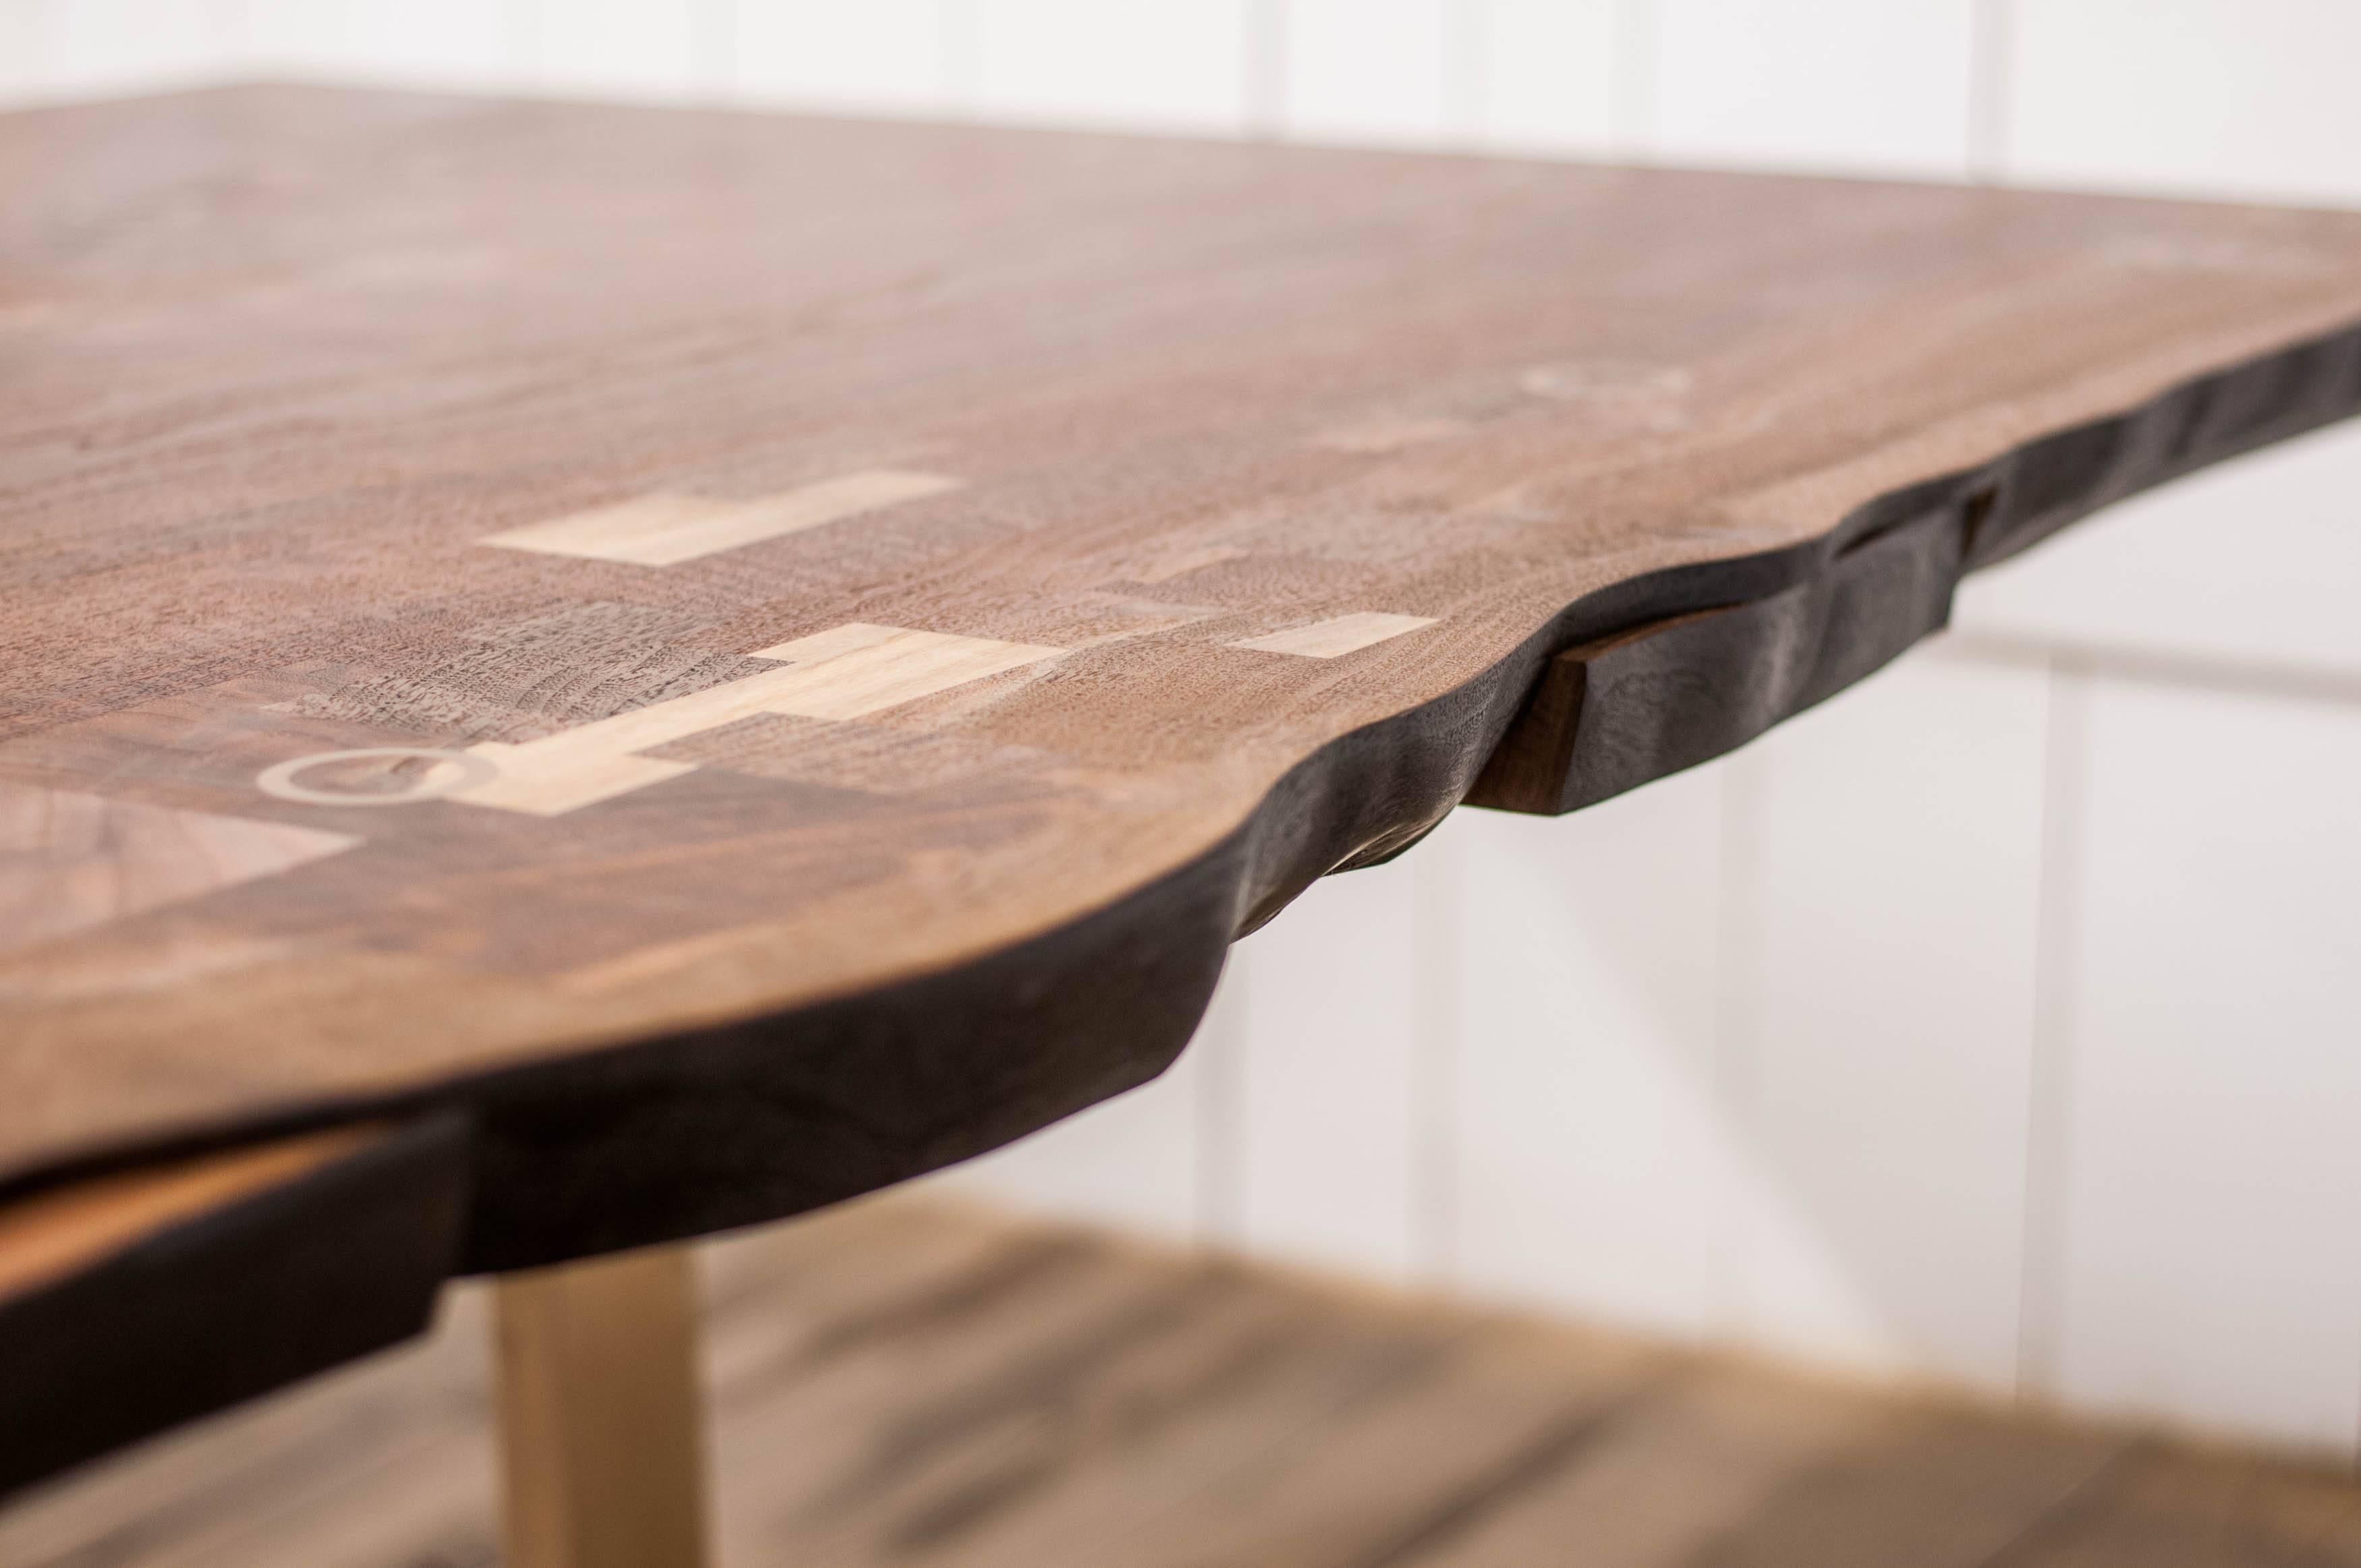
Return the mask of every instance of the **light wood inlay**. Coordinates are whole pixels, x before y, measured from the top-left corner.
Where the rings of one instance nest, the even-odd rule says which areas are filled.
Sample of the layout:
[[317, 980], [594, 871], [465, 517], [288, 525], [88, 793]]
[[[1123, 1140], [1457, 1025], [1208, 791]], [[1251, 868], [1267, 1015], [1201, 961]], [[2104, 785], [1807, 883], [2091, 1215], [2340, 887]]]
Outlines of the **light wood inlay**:
[[757, 651], [751, 657], [796, 661], [805, 678], [775, 697], [766, 711], [812, 718], [856, 718], [993, 675], [1054, 658], [1064, 649], [856, 623], [832, 631]]
[[1436, 623], [1433, 618], [1378, 612], [1358, 612], [1231, 643], [1232, 647], [1319, 659], [1335, 658]]
[[486, 742], [470, 749], [500, 769], [498, 776], [452, 796], [473, 804], [541, 815], [558, 815], [694, 771], [696, 763], [634, 754], [758, 715], [852, 719], [1052, 657], [1059, 649], [855, 623], [752, 652], [751, 658], [793, 662], [789, 667], [748, 677], [521, 744]]
[[42, 942], [292, 869], [348, 849], [360, 840], [341, 833], [151, 805], [0, 780], [0, 949]]
[[960, 488], [961, 479], [926, 473], [879, 470], [853, 473], [776, 495], [740, 502], [686, 495], [655, 494], [490, 535], [482, 543], [514, 550], [630, 564], [669, 565], [796, 532]]

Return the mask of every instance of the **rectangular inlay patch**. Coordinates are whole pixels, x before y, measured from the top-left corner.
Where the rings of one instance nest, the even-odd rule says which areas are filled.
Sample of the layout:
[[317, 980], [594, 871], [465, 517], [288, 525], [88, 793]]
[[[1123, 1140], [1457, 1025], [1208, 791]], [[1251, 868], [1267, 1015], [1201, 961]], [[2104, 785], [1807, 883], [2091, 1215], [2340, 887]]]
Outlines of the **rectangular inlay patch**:
[[1230, 643], [1231, 647], [1315, 658], [1334, 658], [1434, 623], [1435, 619], [1380, 612], [1359, 612]]
[[784, 663], [785, 666], [522, 743], [484, 742], [469, 749], [499, 768], [499, 776], [453, 796], [469, 803], [538, 815], [558, 815], [695, 770], [694, 762], [636, 754], [761, 714], [823, 719], [855, 718], [1053, 656], [1062, 649], [851, 622], [818, 634], [754, 652], [750, 657]]
[[508, 549], [637, 565], [668, 565], [785, 535], [960, 488], [964, 481], [941, 475], [878, 469], [857, 472], [768, 497], [741, 501], [672, 494], [650, 495], [487, 536], [478, 543]]
[[63, 936], [289, 870], [350, 848], [361, 840], [347, 835], [23, 784], [0, 784], [0, 949], [22, 946]]

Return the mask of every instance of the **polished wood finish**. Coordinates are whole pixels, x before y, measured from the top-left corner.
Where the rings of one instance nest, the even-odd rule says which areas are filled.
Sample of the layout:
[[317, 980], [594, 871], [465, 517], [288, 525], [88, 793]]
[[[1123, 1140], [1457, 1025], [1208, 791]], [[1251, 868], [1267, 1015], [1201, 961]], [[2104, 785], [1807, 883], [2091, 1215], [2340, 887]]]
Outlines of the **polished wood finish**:
[[2361, 408], [2361, 216], [1840, 181], [275, 88], [37, 110], [0, 119], [0, 1194], [335, 1122], [431, 1120], [457, 1144], [434, 1179], [465, 1204], [450, 1269], [522, 1268], [797, 1212], [971, 1156], [1153, 1076], [1190, 1036], [1229, 944], [1323, 874], [1400, 852], [1462, 799], [1560, 811], [1735, 745], [1941, 625], [1953, 582], [2117, 495]]
[[696, 1277], [689, 1249], [674, 1245], [505, 1277], [495, 1286], [499, 1424], [503, 1479], [502, 1562], [510, 1568], [698, 1568], [707, 1562], [706, 1441]]
[[[1287, 1568], [1666, 1568], [1695, 1563], [1784, 1568], [2350, 1568], [2361, 1563], [2361, 1488], [2345, 1470], [1965, 1403], [1894, 1397], [1639, 1341], [1536, 1323], [897, 1195], [707, 1249], [719, 1559], [738, 1568], [1203, 1568], [1207, 1564], [1285, 1564]], [[483, 1331], [489, 1292], [463, 1287], [432, 1344], [223, 1420], [60, 1486], [0, 1517], [0, 1561], [27, 1568], [488, 1568], [499, 1558]]]

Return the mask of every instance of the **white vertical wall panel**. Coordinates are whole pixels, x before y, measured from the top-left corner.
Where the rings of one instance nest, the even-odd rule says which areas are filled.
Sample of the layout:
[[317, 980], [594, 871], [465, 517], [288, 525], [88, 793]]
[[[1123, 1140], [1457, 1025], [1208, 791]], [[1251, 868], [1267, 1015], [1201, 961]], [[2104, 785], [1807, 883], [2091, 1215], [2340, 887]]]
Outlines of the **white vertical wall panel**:
[[0, 109], [37, 99], [44, 83], [46, 56], [45, 18], [39, 0], [0, 0]]
[[49, 0], [39, 15], [40, 85], [45, 92], [71, 95], [140, 93], [196, 85], [218, 78], [232, 63], [235, 44], [224, 8], [216, 0]]
[[2361, 1416], [2361, 1011], [2354, 968], [2361, 945], [2361, 710], [2257, 697], [2202, 695], [2099, 681], [2092, 687], [2075, 992], [2067, 1037], [2068, 1119], [2056, 1393], [2073, 1404], [2163, 1413], [2350, 1453]]
[[2309, 201], [2361, 203], [2361, 95], [2354, 93], [2354, 63], [2361, 59], [2361, 8], [2344, 0], [2025, 0], [2017, 5], [2009, 80], [2006, 166], [2012, 178], [2057, 183]]
[[1457, 1283], [1478, 1295], [1677, 1332], [1706, 1331], [1719, 1298], [1730, 1142], [1716, 1102], [1715, 1051], [1721, 769], [1712, 766], [1668, 779], [1564, 819], [1462, 811], [1465, 865], [1459, 951], [1455, 1248]]
[[544, 91], [561, 95], [664, 101], [683, 99], [717, 84], [701, 79], [719, 0], [524, 0], [529, 9], [523, 27], [533, 83]]
[[[2040, 1217], [2059, 1250], [2036, 1261], [2053, 1284], [2033, 1306], [2050, 1392], [2070, 1403], [2147, 1411], [2350, 1453], [2361, 1409], [2361, 1288], [2347, 1260], [2361, 1168], [2345, 1152], [2361, 1094], [2346, 1064], [2361, 1022], [2348, 894], [2361, 844], [2351, 782], [2356, 710], [2099, 682], [2092, 688], [2080, 847], [2063, 1047], [2059, 1212]], [[2361, 201], [2361, 113], [2348, 69], [2361, 43], [2361, 9], [2310, 0], [2081, 0], [2018, 6], [2007, 71], [2005, 169], [2021, 181], [2208, 195], [2343, 202]], [[2089, 521], [1962, 591], [1963, 627], [2186, 665], [2256, 665], [2348, 675], [2361, 668], [2348, 587], [2361, 574], [2351, 499], [2361, 482], [2361, 432], [2325, 432], [2194, 477]]]
[[2165, 651], [2237, 663], [2292, 664], [2361, 674], [2361, 617], [2353, 613], [2354, 589], [2361, 576], [2361, 425], [2333, 427], [2184, 478], [2083, 521], [2012, 561], [1970, 579], [1961, 588], [1957, 622], [1964, 629], [2026, 639]]
[[1445, 0], [1288, 0], [1281, 49], [1283, 88], [1279, 119], [1286, 135], [1309, 140], [1433, 146], [1446, 134], [1446, 83], [1455, 64]]
[[1469, 54], [1470, 129], [1479, 144], [1495, 150], [1599, 156], [1611, 148], [1616, 133], [1617, 0], [1460, 0]]
[[1198, 1061], [1186, 1056], [1159, 1079], [945, 1173], [939, 1181], [1021, 1208], [1057, 1216], [1136, 1228], [1170, 1238], [1191, 1239], [1197, 1232], [1202, 1172], [1199, 1148]]
[[739, 0], [730, 27], [732, 44], [731, 92], [747, 101], [816, 107], [906, 113], [943, 107], [949, 88], [944, 0], [862, 0], [856, 5], [832, 0]]
[[2004, 1390], [2015, 1385], [2030, 1083], [2046, 684], [2042, 673], [1920, 657], [1907, 659], [1766, 737], [1737, 760], [1734, 784], [1758, 794], [1731, 886], [1751, 951], [1733, 977], [1730, 1078], [1745, 1171], [1738, 1224], [1740, 1288], [1734, 1329], [1752, 1342], [1875, 1369], [1930, 1373]]
[[975, 0], [973, 105], [986, 116], [1235, 134], [1245, 124], [1248, 41], [1246, 0], [1130, 0], [1116, 5], [1102, 0]]
[[499, 87], [520, 81], [525, 19], [517, 3], [489, 4], [475, 0], [244, 0], [242, 50], [247, 69], [271, 75], [313, 75], [338, 81], [379, 81], [433, 87]]
[[1655, 0], [1651, 46], [1634, 56], [1653, 61], [1646, 143], [1656, 156], [1675, 162], [1748, 165], [1959, 178], [1968, 170], [1973, 0], [1814, 0], [1809, 5], [1770, 0]]
[[[1247, 1247], [1404, 1283], [1420, 1273], [1417, 1181], [1422, 1049], [1437, 1042], [1424, 1039], [1422, 987], [1434, 983], [1420, 906], [1427, 870], [1408, 859], [1323, 880], [1237, 949], [1244, 1001], [1236, 1231], [1229, 1239]], [[1412, 854], [1445, 857], [1454, 823]]]

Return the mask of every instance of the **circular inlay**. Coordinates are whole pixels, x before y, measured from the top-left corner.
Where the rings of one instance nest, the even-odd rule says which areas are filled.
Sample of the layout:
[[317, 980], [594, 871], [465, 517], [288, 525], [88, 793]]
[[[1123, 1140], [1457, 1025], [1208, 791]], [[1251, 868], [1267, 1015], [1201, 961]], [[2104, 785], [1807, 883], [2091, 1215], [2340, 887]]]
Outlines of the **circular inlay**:
[[[273, 797], [302, 803], [343, 806], [379, 806], [401, 805], [442, 797], [490, 781], [499, 771], [489, 759], [467, 751], [419, 747], [381, 747], [327, 751], [296, 758], [272, 765], [257, 775], [257, 786]], [[296, 782], [298, 774], [327, 764], [378, 759], [426, 759], [440, 764], [423, 773], [401, 793], [364, 793], [314, 789]]]

